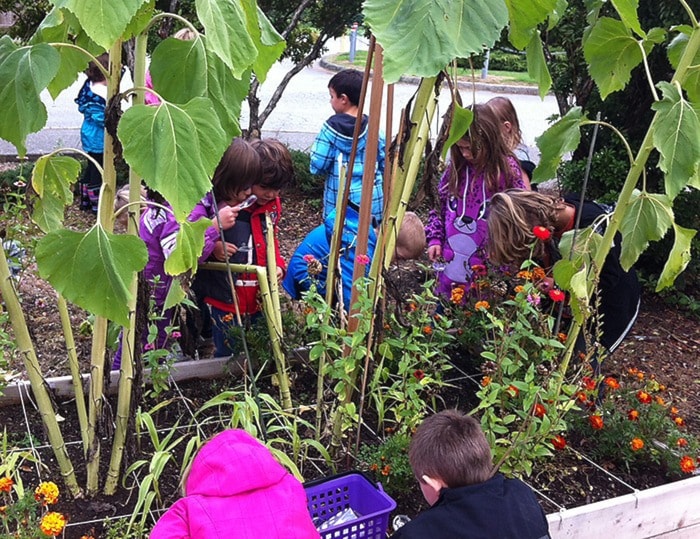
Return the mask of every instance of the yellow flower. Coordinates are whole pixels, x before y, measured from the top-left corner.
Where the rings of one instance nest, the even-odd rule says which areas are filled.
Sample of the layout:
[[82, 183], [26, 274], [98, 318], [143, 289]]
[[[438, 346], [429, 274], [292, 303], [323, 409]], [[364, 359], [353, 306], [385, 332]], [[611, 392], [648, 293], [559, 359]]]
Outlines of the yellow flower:
[[475, 304], [475, 310], [487, 310], [490, 308], [490, 304], [486, 301], [484, 300], [480, 300], [482, 301], [477, 301]]
[[50, 482], [42, 482], [35, 490], [35, 499], [40, 502], [45, 506], [55, 504], [58, 498], [59, 493], [59, 489], [55, 483], [48, 481]]
[[0, 492], [10, 492], [14, 483], [11, 477], [0, 477]]
[[58, 536], [63, 530], [66, 524], [66, 519], [62, 514], [55, 512], [49, 512], [41, 519], [40, 528], [45, 535], [53, 537]]

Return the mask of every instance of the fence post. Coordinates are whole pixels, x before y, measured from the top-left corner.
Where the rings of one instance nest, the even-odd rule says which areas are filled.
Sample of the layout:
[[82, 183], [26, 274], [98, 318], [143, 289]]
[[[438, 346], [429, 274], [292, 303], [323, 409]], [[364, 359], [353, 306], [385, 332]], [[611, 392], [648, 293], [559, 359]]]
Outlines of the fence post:
[[358, 27], [358, 23], [356, 22], [351, 25], [350, 39], [349, 62], [354, 63], [356, 51], [357, 31]]

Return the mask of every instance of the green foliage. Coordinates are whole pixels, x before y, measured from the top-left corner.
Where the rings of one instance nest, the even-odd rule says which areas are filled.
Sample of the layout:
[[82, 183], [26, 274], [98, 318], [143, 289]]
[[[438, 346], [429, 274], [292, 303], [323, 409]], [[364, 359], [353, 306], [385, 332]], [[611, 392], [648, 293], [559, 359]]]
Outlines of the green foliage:
[[[629, 167], [629, 161], [615, 149], [608, 147], [602, 147], [595, 152], [590, 166], [590, 175], [585, 198], [604, 203], [611, 204], [615, 202], [624, 183]], [[580, 193], [585, 175], [586, 161], [582, 160], [572, 160], [563, 162], [558, 168], [557, 177], [564, 191], [572, 193]]]
[[41, 21], [50, 10], [52, 6], [48, 0], [0, 0], [0, 12], [14, 15], [14, 22], [8, 29], [8, 34], [12, 37], [24, 41], [28, 40], [39, 25]]
[[411, 490], [416, 481], [408, 457], [408, 451], [410, 440], [410, 435], [406, 433], [402, 433], [389, 436], [379, 444], [363, 443], [357, 456], [360, 469], [370, 473], [375, 481], [381, 482], [384, 489], [390, 496], [397, 497]]
[[641, 470], [650, 466], [659, 467], [671, 478], [676, 478], [690, 471], [681, 469], [681, 458], [690, 457], [690, 463], [695, 470], [696, 460], [700, 455], [700, 441], [688, 432], [684, 420], [673, 405], [666, 389], [654, 376], [635, 369], [630, 369], [618, 378], [607, 377], [600, 383], [589, 378], [584, 378], [576, 399], [577, 407], [570, 415], [570, 422], [572, 438], [580, 439], [581, 448], [599, 461], [611, 462], [629, 472], [634, 469]]
[[4, 390], [12, 378], [12, 372], [9, 371], [9, 360], [14, 356], [17, 346], [10, 332], [9, 317], [5, 311], [0, 309], [0, 396], [4, 394]]
[[105, 539], [140, 539], [149, 535], [149, 530], [145, 527], [139, 524], [129, 525], [129, 518], [109, 519], [104, 520], [102, 537]]
[[306, 197], [313, 198], [319, 198], [322, 196], [324, 187], [324, 177], [310, 173], [310, 158], [309, 153], [302, 151], [289, 148], [290, 153], [294, 167], [294, 173], [295, 181], [293, 188]]

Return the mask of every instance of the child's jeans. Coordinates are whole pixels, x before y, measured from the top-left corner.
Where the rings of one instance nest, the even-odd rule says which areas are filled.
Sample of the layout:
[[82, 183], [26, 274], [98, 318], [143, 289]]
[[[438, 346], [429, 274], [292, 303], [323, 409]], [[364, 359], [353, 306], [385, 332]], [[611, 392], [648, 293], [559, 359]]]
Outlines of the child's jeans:
[[[212, 337], [215, 348], [215, 353], [216, 357], [227, 357], [242, 352], [242, 347], [238, 341], [240, 341], [240, 333], [244, 330], [238, 324], [236, 314], [221, 310], [214, 306], [210, 306], [212, 323]], [[262, 314], [258, 312], [251, 315], [241, 315], [244, 325], [246, 321], [254, 322]]]

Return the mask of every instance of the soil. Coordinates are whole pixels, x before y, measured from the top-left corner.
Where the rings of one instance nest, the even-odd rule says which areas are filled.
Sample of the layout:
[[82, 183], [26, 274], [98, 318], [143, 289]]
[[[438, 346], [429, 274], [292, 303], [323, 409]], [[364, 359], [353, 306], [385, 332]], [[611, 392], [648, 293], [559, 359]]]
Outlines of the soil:
[[[603, 367], [606, 374], [614, 375], [630, 368], [636, 368], [655, 375], [659, 382], [667, 386], [669, 396], [685, 418], [690, 432], [700, 433], [700, 321], [675, 307], [667, 304], [657, 295], [645, 292], [639, 317], [632, 333]], [[572, 451], [565, 451], [558, 454], [555, 460], [540, 465], [530, 481], [543, 496], [545, 512], [557, 511], [560, 506], [571, 507], [628, 493], [630, 489]], [[64, 341], [53, 288], [37, 276], [35, 265], [30, 264], [22, 271], [17, 287], [44, 374], [48, 377], [68, 374]], [[297, 244], [311, 228], [320, 223], [319, 202], [308, 201], [292, 193], [284, 197], [280, 236], [282, 254], [288, 259]], [[73, 522], [97, 520], [124, 513], [126, 508], [133, 507], [134, 499], [122, 494], [112, 499], [78, 500], [57, 508], [70, 514]], [[78, 352], [86, 373], [90, 351], [90, 335], [81, 333], [80, 328], [85, 327], [86, 315], [81, 309], [71, 306], [71, 324], [76, 334]], [[637, 489], [644, 489], [667, 481], [655, 470], [632, 476], [621, 470], [609, 470], [617, 477]], [[418, 488], [400, 497], [397, 512], [413, 515], [423, 506]], [[66, 214], [71, 227], [84, 228], [92, 224], [94, 218], [71, 205]], [[21, 407], [2, 409], [3, 423], [22, 432], [24, 422]], [[183, 386], [186, 397], [190, 398], [195, 406], [206, 398], [202, 383], [192, 382]], [[422, 273], [418, 264], [412, 262], [402, 268], [407, 280], [414, 280]], [[69, 533], [67, 537], [78, 537], [89, 530], [90, 524]], [[171, 487], [161, 487], [174, 495], [177, 484], [175, 471]], [[16, 357], [11, 364], [20, 375], [24, 369]], [[45, 462], [50, 464], [54, 458], [44, 449]], [[31, 411], [29, 420], [41, 423], [38, 415]], [[70, 423], [70, 412], [75, 406], [66, 406], [65, 416]], [[77, 425], [65, 431], [79, 432]], [[59, 414], [65, 414], [59, 404]]]

